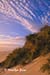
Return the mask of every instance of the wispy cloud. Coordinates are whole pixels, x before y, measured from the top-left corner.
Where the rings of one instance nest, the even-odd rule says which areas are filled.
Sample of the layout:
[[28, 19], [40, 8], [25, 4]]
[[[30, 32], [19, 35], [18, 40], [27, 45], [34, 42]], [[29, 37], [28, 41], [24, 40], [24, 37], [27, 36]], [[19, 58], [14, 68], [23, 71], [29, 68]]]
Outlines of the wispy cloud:
[[13, 47], [13, 45], [17, 47], [17, 46], [20, 47], [24, 45], [25, 39], [20, 36], [13, 37], [8, 35], [0, 35], [0, 47], [3, 46], [1, 47], [6, 46], [4, 47], [8, 46], [9, 48], [9, 46]]
[[[31, 22], [32, 16], [36, 17], [35, 14], [33, 14], [33, 12], [26, 5], [25, 6], [23, 6], [23, 3], [21, 2], [19, 4], [14, 4], [19, 1], [17, 1], [16, 2], [12, 0], [2, 0], [0, 1], [0, 12], [4, 13], [5, 14], [8, 15], [9, 17], [12, 17], [19, 21], [18, 22], [20, 22], [23, 26], [26, 27], [28, 30], [30, 30], [31, 32], [37, 32], [37, 30], [35, 26], [36, 25]], [[29, 20], [27, 20], [28, 17], [30, 19], [30, 21]], [[26, 16], [26, 18], [24, 18]], [[24, 14], [22, 15], [22, 14]], [[24, 15], [26, 15], [24, 16]], [[33, 15], [31, 16], [31, 15]], [[21, 9], [22, 9], [22, 10]], [[24, 10], [24, 11], [23, 11]]]
[[[0, 0], [0, 12], [4, 14], [8, 17], [16, 19], [19, 23], [32, 32], [33, 32], [33, 33], [38, 31], [38, 25], [37, 27], [36, 22], [40, 22], [42, 24], [47, 21], [48, 23], [48, 21], [45, 16], [46, 16], [46, 14], [48, 18], [49, 14], [47, 15], [47, 14], [50, 10], [49, 11], [50, 8], [49, 1], [45, 0], [38, 0], [40, 1], [37, 0], [33, 1], [35, 0], [30, 1], [32, 0]], [[45, 21], [42, 20], [45, 19]], [[45, 17], [45, 18], [44, 19], [44, 17]], [[34, 23], [34, 21], [35, 21], [35, 22]]]

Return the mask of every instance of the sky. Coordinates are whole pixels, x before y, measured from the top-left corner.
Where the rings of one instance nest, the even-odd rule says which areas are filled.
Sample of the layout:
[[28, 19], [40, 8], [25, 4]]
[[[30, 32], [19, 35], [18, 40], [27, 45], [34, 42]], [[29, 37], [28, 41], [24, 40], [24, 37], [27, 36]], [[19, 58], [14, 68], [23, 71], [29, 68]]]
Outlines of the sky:
[[23, 46], [25, 42], [25, 37], [30, 34], [38, 32], [40, 28], [44, 26], [46, 24], [50, 25], [50, 0], [0, 0], [0, 51], [5, 50], [7, 50], [14, 49], [14, 48]]

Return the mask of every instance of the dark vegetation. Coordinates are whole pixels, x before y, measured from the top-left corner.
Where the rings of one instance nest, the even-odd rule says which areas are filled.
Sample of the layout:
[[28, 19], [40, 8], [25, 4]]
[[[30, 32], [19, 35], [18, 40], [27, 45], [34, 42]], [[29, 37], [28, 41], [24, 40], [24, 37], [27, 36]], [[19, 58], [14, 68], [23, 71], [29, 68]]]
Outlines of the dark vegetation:
[[[14, 51], [8, 55], [6, 60], [2, 62], [3, 67], [5, 67], [5, 68], [10, 68], [17, 65], [23, 65], [23, 66], [33, 61], [32, 60], [33, 60], [41, 55], [45, 55], [47, 54], [50, 53], [50, 26], [46, 25], [43, 28], [40, 29], [40, 31], [38, 33], [31, 34], [29, 36], [26, 36], [26, 42], [23, 48], [15, 49]], [[45, 66], [44, 67], [50, 70], [50, 60], [48, 60], [49, 61], [49, 63], [45, 64]], [[46, 66], [46, 67], [45, 67]]]
[[48, 73], [48, 75], [50, 75], [50, 58], [48, 58], [47, 60], [47, 64], [46, 62], [41, 68], [42, 73], [43, 72], [47, 71]]

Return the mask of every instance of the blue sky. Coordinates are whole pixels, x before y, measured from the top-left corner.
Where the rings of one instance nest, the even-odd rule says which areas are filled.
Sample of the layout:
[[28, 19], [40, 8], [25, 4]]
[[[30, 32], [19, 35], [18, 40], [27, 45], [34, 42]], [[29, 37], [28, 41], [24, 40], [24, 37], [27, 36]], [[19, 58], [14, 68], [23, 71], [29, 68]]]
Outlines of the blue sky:
[[[25, 36], [35, 32], [38, 32], [40, 28], [41, 27], [45, 25], [45, 24], [49, 24], [50, 26], [50, 0], [0, 0], [0, 47], [4, 48], [3, 47], [3, 46], [6, 47], [6, 43], [9, 48], [10, 43], [12, 48], [12, 46], [15, 47], [13, 46], [17, 47], [15, 46], [20, 46], [22, 42], [22, 46], [24, 41], [25, 40], [20, 39], [22, 38], [26, 37]], [[12, 45], [13, 42], [15, 44]]]

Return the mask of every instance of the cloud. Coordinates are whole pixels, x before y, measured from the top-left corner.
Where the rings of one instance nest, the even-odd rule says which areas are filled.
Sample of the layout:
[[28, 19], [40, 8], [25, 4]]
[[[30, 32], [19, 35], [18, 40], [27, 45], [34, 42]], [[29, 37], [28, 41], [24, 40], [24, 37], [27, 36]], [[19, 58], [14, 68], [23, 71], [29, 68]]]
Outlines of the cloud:
[[[39, 21], [40, 25], [44, 23], [44, 21], [43, 20], [45, 15], [47, 15], [47, 11], [49, 11], [50, 6], [49, 5], [49, 1], [41, 0], [42, 1], [38, 0], [40, 1], [37, 0], [33, 1], [35, 0], [30, 1], [32, 0], [0, 0], [0, 12], [4, 14], [8, 17], [16, 19], [16, 21], [17, 21], [22, 25], [33, 33], [38, 31], [37, 21], [38, 23]], [[45, 16], [45, 23], [47, 21]], [[43, 17], [42, 19], [41, 21], [41, 17]], [[48, 15], [49, 17], [49, 14]]]
[[[33, 15], [33, 13], [25, 4], [25, 7], [21, 1], [19, 4], [15, 4], [17, 1], [16, 2], [12, 0], [1, 0], [0, 3], [0, 12], [4, 13], [5, 14], [10, 17], [15, 19], [18, 20], [19, 24], [20, 23], [25, 27], [32, 32], [37, 32], [37, 30], [35, 26], [32, 22], [33, 19], [32, 16], [36, 17], [34, 13]], [[30, 20], [30, 21], [26, 19], [29, 18]], [[27, 16], [26, 17], [26, 18], [23, 17]], [[25, 2], [25, 1], [24, 0], [24, 2]], [[23, 15], [22, 16], [22, 14], [23, 14]]]
[[4, 45], [6, 48], [6, 44], [8, 47], [8, 45], [13, 46], [13, 45], [18, 46], [22, 46], [24, 44], [25, 40], [25, 39], [20, 36], [13, 37], [9, 35], [0, 35], [0, 45]]
[[0, 51], [6, 51], [10, 50], [10, 51], [15, 49], [16, 48], [22, 47], [24, 45], [25, 41], [25, 39], [20, 36], [12, 37], [14, 36], [6, 35], [1, 35], [0, 33]]
[[25, 42], [25, 38], [23, 38], [20, 36], [12, 37], [14, 36], [6, 35], [1, 35], [0, 33], [0, 51], [10, 51], [15, 49], [16, 48], [22, 47], [23, 46]]
[[9, 35], [0, 35], [0, 51], [10, 51], [16, 49], [14, 48], [18, 48], [23, 46], [25, 42], [25, 38], [23, 38], [20, 36], [13, 37]]

